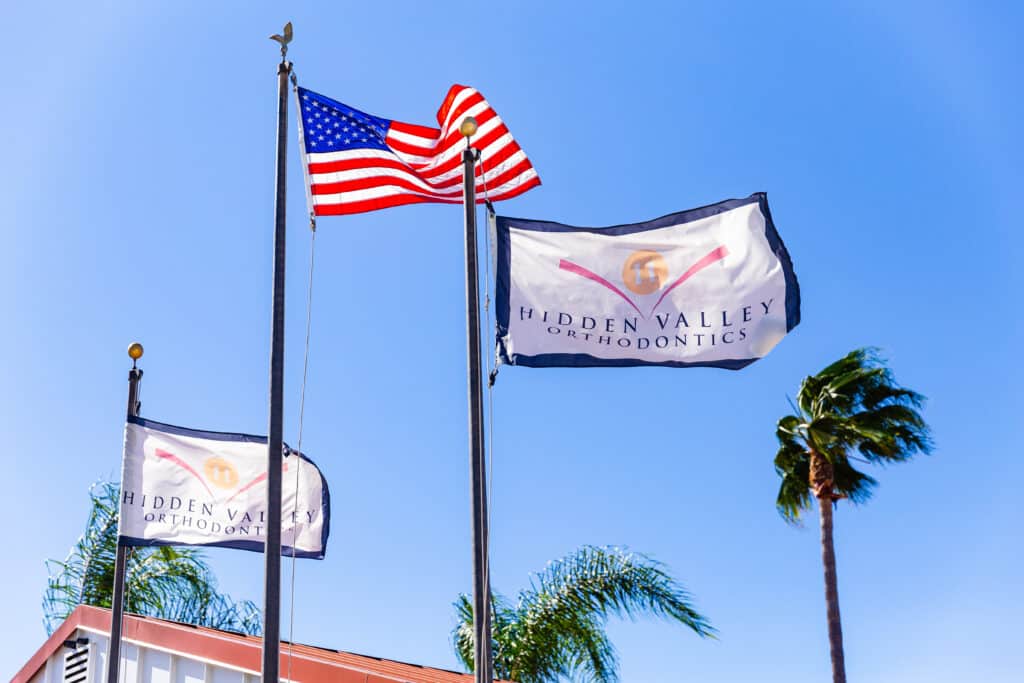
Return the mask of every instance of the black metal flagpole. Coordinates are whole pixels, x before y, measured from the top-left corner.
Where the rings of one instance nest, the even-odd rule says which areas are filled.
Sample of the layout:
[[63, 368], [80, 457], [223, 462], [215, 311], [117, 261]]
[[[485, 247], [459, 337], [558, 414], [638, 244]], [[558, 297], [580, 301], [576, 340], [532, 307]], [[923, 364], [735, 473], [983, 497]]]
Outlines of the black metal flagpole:
[[473, 540], [474, 670], [476, 683], [488, 683], [492, 682], [490, 599], [488, 563], [487, 495], [486, 491], [482, 387], [478, 260], [475, 193], [475, 168], [476, 152], [470, 146], [470, 138], [477, 132], [477, 121], [468, 116], [460, 125], [460, 132], [466, 137], [467, 145], [462, 155], [464, 183], [466, 282], [468, 362], [469, 427]]
[[[111, 608], [111, 626], [108, 653], [107, 683], [119, 683], [120, 650], [124, 609], [124, 595], [127, 555], [128, 548], [118, 543], [115, 558], [114, 578]], [[127, 417], [138, 416], [141, 405], [139, 398], [139, 386], [143, 373], [137, 366], [137, 361], [142, 357], [144, 350], [142, 344], [135, 342], [129, 346], [128, 353], [133, 362], [128, 377]]]
[[284, 26], [283, 36], [276, 34], [270, 38], [280, 43], [282, 59], [278, 67], [278, 100], [274, 258], [271, 336], [267, 484], [264, 609], [262, 661], [262, 679], [264, 683], [278, 683], [280, 662], [280, 610], [282, 469], [283, 425], [285, 266], [286, 230], [286, 155], [287, 147], [288, 79], [291, 72], [291, 63], [286, 60], [288, 45], [292, 38], [292, 27], [290, 22]]

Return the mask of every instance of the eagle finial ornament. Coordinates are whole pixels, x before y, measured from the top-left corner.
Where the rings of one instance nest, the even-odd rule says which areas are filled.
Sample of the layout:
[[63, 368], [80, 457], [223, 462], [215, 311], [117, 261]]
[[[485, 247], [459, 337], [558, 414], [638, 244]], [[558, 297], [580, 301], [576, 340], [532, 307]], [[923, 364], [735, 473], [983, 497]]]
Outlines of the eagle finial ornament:
[[287, 56], [288, 44], [292, 41], [293, 33], [292, 22], [285, 23], [283, 30], [283, 34], [274, 34], [268, 38], [277, 42], [281, 45], [281, 54], [283, 59]]

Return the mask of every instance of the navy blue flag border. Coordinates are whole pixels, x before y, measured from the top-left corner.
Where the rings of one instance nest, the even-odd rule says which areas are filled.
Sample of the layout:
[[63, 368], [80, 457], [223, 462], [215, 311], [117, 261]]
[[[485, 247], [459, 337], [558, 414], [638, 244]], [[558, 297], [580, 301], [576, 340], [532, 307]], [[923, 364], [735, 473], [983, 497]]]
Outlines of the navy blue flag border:
[[[128, 416], [126, 422], [165, 433], [211, 440], [267, 444], [267, 437], [240, 433], [218, 432], [191, 429], [159, 422], [135, 416]], [[322, 483], [322, 507], [324, 520], [321, 537], [321, 548], [319, 552], [296, 550], [292, 547], [282, 544], [281, 553], [282, 558], [325, 559], [330, 528], [330, 496], [328, 484], [319, 467], [304, 454], [293, 450], [286, 443], [284, 457], [296, 455], [315, 469], [319, 475]], [[221, 547], [263, 553], [266, 543], [259, 541], [226, 541], [206, 543], [187, 544], [155, 539], [147, 539], [120, 535], [120, 529], [118, 535], [118, 546], [130, 547], [163, 546]], [[120, 495], [123, 501], [123, 475]]]
[[616, 236], [633, 234], [691, 222], [723, 213], [750, 204], [758, 204], [765, 221], [765, 237], [783, 268], [785, 287], [786, 330], [787, 334], [800, 323], [800, 290], [790, 256], [774, 225], [765, 192], [756, 192], [745, 198], [725, 200], [714, 204], [670, 214], [645, 222], [597, 228], [572, 226], [549, 221], [496, 216], [496, 347], [500, 363], [530, 367], [625, 367], [646, 366], [669, 367], [713, 367], [736, 370], [746, 367], [760, 358], [692, 362], [676, 361], [652, 362], [628, 358], [616, 359], [600, 358], [584, 353], [556, 353], [529, 355], [508, 352], [504, 339], [508, 334], [510, 318], [511, 266], [510, 228], [543, 232], [560, 232], [593, 233]]

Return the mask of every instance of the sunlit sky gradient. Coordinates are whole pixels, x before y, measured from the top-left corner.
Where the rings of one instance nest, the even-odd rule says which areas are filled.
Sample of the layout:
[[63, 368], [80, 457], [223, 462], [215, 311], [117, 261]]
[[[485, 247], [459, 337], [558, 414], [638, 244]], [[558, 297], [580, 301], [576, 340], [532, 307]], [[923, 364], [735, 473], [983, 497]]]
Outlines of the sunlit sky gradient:
[[[585, 543], [626, 545], [666, 563], [722, 633], [715, 643], [656, 620], [610, 622], [626, 682], [826, 681], [829, 667], [816, 517], [794, 530], [775, 513], [774, 426], [802, 377], [859, 344], [882, 346], [902, 382], [925, 393], [938, 447], [933, 456], [875, 473], [882, 483], [870, 505], [836, 512], [837, 557], [850, 681], [1018, 681], [1024, 663], [1016, 624], [1024, 611], [1020, 487], [1021, 213], [1021, 9], [1010, 3], [388, 3], [273, 4], [236, 3], [12, 4], [5, 17], [2, 299], [0, 418], [7, 446], [0, 514], [7, 528], [0, 675], [12, 676], [44, 640], [40, 605], [47, 558], [62, 558], [84, 527], [89, 484], [118, 473], [130, 340], [144, 342], [143, 415], [196, 428], [265, 433], [277, 48], [265, 37], [294, 21], [293, 57], [301, 84], [374, 114], [428, 125], [452, 82], [477, 86], [501, 114], [540, 172], [544, 186], [499, 207], [503, 213], [590, 226], [632, 222], [765, 189], [803, 289], [803, 322], [771, 355], [742, 372], [702, 369], [502, 370], [495, 392], [492, 578], [496, 591], [512, 595], [548, 562]], [[327, 560], [299, 562], [295, 603], [295, 640], [412, 662], [457, 668], [449, 639], [456, 593], [471, 589], [461, 208], [422, 205], [320, 222], [304, 447], [330, 480], [335, 505]], [[291, 132], [286, 437], [296, 439], [309, 236], [293, 127]], [[209, 555], [227, 592], [262, 601], [262, 555], [217, 550]]]

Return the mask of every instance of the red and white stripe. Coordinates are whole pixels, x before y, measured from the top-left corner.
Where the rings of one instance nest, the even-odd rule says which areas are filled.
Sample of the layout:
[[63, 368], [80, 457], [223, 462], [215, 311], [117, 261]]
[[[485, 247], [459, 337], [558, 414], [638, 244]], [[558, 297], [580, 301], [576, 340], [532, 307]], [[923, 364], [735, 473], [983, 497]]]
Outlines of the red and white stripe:
[[312, 206], [316, 215], [352, 214], [407, 204], [430, 202], [462, 203], [462, 168], [461, 153], [466, 145], [458, 127], [466, 116], [473, 116], [478, 121], [478, 132], [470, 138], [471, 145], [482, 153], [475, 167], [477, 202], [506, 200], [541, 184], [538, 174], [501, 119], [477, 90], [465, 86], [453, 85], [437, 115], [440, 129], [392, 121], [385, 140], [390, 150], [362, 149], [333, 152], [306, 152], [307, 178]]

